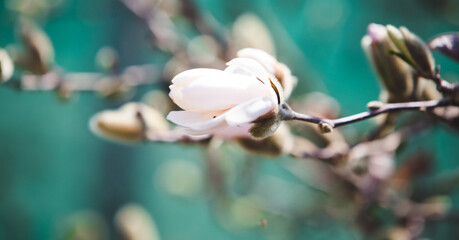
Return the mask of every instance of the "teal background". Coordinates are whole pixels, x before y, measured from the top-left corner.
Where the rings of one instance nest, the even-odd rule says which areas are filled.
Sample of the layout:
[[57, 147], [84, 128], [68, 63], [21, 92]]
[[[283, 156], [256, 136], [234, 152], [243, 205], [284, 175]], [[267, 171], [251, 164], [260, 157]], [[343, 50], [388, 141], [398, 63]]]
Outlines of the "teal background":
[[[156, 171], [165, 162], [175, 159], [184, 159], [204, 170], [203, 153], [199, 147], [173, 144], [141, 144], [137, 146], [126, 146], [105, 141], [92, 134], [88, 127], [88, 119], [98, 111], [120, 106], [122, 102], [105, 100], [92, 93], [79, 94], [78, 98], [67, 103], [59, 101], [52, 92], [22, 92], [0, 86], [0, 239], [56, 239], [60, 222], [76, 212], [90, 210], [98, 212], [107, 221], [110, 239], [119, 239], [119, 233], [114, 228], [113, 217], [117, 210], [126, 203], [134, 202], [145, 207], [155, 220], [162, 239], [307, 239], [361, 239], [348, 223], [338, 222], [325, 226], [318, 224], [306, 225], [294, 235], [278, 233], [274, 230], [255, 228], [238, 231], [227, 231], [214, 220], [204, 189], [195, 197], [183, 199], [169, 194], [155, 182]], [[360, 41], [369, 23], [404, 25], [426, 40], [441, 32], [458, 30], [459, 25], [458, 8], [454, 1], [336, 0], [260, 0], [250, 1], [198, 0], [200, 10], [210, 13], [222, 26], [230, 26], [238, 15], [245, 12], [253, 12], [263, 19], [271, 31], [276, 45], [278, 58], [290, 67], [299, 80], [295, 95], [314, 90], [323, 91], [337, 99], [343, 108], [342, 115], [363, 111], [367, 102], [378, 98], [379, 85], [360, 47]], [[120, 52], [122, 66], [153, 62], [163, 64], [166, 56], [152, 49], [146, 42], [146, 30], [142, 23], [117, 0], [68, 0], [62, 9], [41, 23], [53, 42], [56, 51], [56, 62], [67, 71], [95, 71], [94, 58], [98, 49], [107, 45], [112, 46]], [[425, 148], [435, 156], [435, 166], [431, 176], [459, 166], [459, 139], [455, 132], [442, 125], [418, 137], [407, 151]], [[0, 0], [0, 47], [15, 42], [14, 31], [15, 14], [5, 9], [4, 2]], [[286, 158], [276, 160], [263, 160], [259, 162], [259, 176], [273, 176], [296, 183], [296, 179], [280, 167]], [[438, 224], [426, 230], [425, 236], [435, 239], [452, 239], [447, 236], [459, 236], [459, 230], [446, 224]], [[436, 54], [437, 61], [442, 65], [442, 76], [455, 81], [459, 78], [458, 65]], [[369, 131], [368, 122], [354, 125], [362, 135]], [[133, 100], [140, 100], [142, 94], [153, 87], [146, 87], [137, 93]], [[458, 194], [452, 194], [453, 208], [457, 208], [459, 203]]]

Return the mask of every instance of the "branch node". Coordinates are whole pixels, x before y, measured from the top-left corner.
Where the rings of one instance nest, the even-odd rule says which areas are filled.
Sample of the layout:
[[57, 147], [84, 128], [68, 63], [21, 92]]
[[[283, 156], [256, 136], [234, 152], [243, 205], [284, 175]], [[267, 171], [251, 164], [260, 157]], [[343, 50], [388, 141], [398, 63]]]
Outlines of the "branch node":
[[322, 134], [333, 132], [332, 131], [334, 127], [334, 124], [329, 122], [323, 121], [322, 121], [318, 123], [319, 128]]

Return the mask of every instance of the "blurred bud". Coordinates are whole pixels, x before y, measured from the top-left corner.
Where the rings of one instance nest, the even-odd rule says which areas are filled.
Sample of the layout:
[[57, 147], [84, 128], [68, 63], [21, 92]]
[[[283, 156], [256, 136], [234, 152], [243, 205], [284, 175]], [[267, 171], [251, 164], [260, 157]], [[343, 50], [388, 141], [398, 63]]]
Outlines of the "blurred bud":
[[164, 190], [170, 194], [181, 197], [186, 198], [190, 198], [198, 196], [203, 187], [204, 180], [203, 179], [203, 174], [201, 170], [197, 164], [189, 161], [181, 160], [169, 160], [160, 165], [155, 174], [154, 182], [159, 184]]
[[19, 33], [24, 46], [24, 53], [18, 57], [17, 61], [24, 69], [29, 71], [35, 74], [40, 75], [44, 74], [49, 71], [50, 66], [54, 63], [54, 49], [48, 35], [33, 22], [29, 20], [23, 19], [20, 23], [19, 29]]
[[61, 81], [57, 87], [56, 89], [59, 99], [63, 101], [66, 101], [72, 98], [73, 95], [73, 91], [72, 86], [70, 83], [63, 81]]
[[407, 62], [415, 69], [416, 69], [421, 76], [428, 78], [432, 77], [434, 73], [435, 63], [432, 55], [430, 50], [424, 41], [404, 27], [397, 28], [391, 25], [387, 25], [387, 30], [391, 39], [397, 48], [401, 57]]
[[142, 98], [142, 102], [153, 108], [158, 110], [161, 113], [165, 115], [172, 110], [172, 103], [168, 95], [162, 91], [158, 90], [152, 90], [145, 94]]
[[436, 37], [428, 43], [429, 48], [433, 50], [441, 52], [443, 54], [451, 59], [456, 61], [459, 62], [459, 33], [450, 33], [446, 34], [442, 34]]
[[278, 156], [282, 154], [287, 154], [291, 152], [293, 148], [294, 142], [294, 137], [291, 133], [289, 127], [284, 123], [282, 123], [273, 135], [263, 139], [239, 138], [236, 140], [238, 144], [248, 151], [256, 154], [268, 157], [274, 157]]
[[116, 213], [115, 217], [115, 221], [117, 226], [126, 240], [159, 240], [160, 238], [155, 222], [146, 209], [136, 204], [129, 204], [124, 206]]
[[231, 202], [229, 213], [230, 213], [230, 218], [234, 223], [237, 227], [256, 227], [260, 225], [260, 221], [263, 217], [263, 213], [258, 202], [252, 197], [240, 197]]
[[99, 50], [96, 55], [96, 65], [102, 69], [104, 71], [106, 71], [111, 72], [116, 71], [119, 66], [119, 57], [117, 52], [114, 48], [107, 46], [100, 49]]
[[194, 64], [201, 66], [216, 68], [221, 68], [225, 65], [223, 61], [217, 57], [221, 55], [222, 50], [219, 45], [214, 38], [206, 35], [200, 35], [195, 37], [188, 43], [187, 48], [187, 52], [190, 59], [192, 59]]
[[232, 31], [232, 35], [233, 41], [229, 42], [233, 45], [230, 47], [237, 51], [238, 49], [247, 48], [254, 48], [261, 49], [271, 54], [275, 54], [275, 47], [272, 38], [271, 34], [267, 27], [259, 17], [254, 14], [250, 13], [244, 13], [237, 18], [233, 24]]
[[157, 110], [140, 103], [127, 103], [117, 110], [106, 110], [95, 115], [90, 121], [90, 128], [93, 132], [101, 137], [118, 142], [134, 142], [144, 140], [146, 131], [164, 132], [168, 130], [169, 128], [168, 124], [165, 119]]
[[389, 54], [390, 51], [394, 49], [396, 44], [405, 44], [402, 42], [394, 42], [389, 36], [388, 31], [384, 26], [376, 24], [370, 24], [368, 27], [368, 33], [362, 40], [362, 46], [366, 54], [379, 76], [384, 86], [389, 94], [389, 99], [396, 99], [393, 101], [399, 101], [407, 98], [412, 94], [413, 86], [412, 73], [408, 64], [396, 56]]
[[74, 214], [59, 222], [58, 227], [58, 239], [67, 240], [101, 240], [108, 239], [108, 227], [102, 216], [96, 212], [90, 211], [81, 211]]
[[14, 70], [14, 65], [10, 57], [7, 52], [3, 49], [0, 48], [0, 83], [3, 83], [7, 81], [12, 77]]
[[387, 230], [387, 237], [382, 239], [395, 240], [409, 240], [413, 239], [412, 236], [411, 231], [410, 233], [409, 229], [401, 227], [394, 227]]

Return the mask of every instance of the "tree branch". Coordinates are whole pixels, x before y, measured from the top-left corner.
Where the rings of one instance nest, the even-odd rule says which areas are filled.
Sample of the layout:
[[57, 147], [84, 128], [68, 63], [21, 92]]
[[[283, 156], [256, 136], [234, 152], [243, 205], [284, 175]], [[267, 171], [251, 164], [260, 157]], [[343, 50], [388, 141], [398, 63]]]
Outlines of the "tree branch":
[[441, 100], [420, 101], [414, 102], [392, 103], [384, 104], [378, 108], [370, 111], [364, 112], [341, 118], [335, 119], [324, 119], [307, 115], [300, 113], [294, 111], [288, 107], [282, 108], [283, 120], [297, 120], [311, 123], [318, 124], [323, 132], [328, 132], [332, 129], [352, 123], [360, 121], [377, 116], [378, 115], [391, 112], [402, 111], [424, 111], [432, 109], [437, 107], [441, 107], [455, 105], [451, 99], [443, 99]]

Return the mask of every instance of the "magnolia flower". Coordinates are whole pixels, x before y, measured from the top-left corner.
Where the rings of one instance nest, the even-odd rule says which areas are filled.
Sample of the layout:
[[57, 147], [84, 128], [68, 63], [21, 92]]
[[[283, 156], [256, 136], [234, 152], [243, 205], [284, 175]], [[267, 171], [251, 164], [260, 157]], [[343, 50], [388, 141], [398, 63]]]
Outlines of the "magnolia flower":
[[194, 135], [212, 134], [217, 135], [224, 133], [225, 137], [248, 136], [248, 131], [253, 137], [262, 138], [271, 135], [277, 128], [280, 122], [279, 109], [284, 100], [282, 87], [274, 76], [259, 62], [250, 58], [236, 58], [227, 63], [227, 67], [224, 71], [212, 69], [201, 68], [184, 71], [173, 78], [169, 96], [184, 111], [171, 111], [166, 119], [186, 128], [187, 133]]

